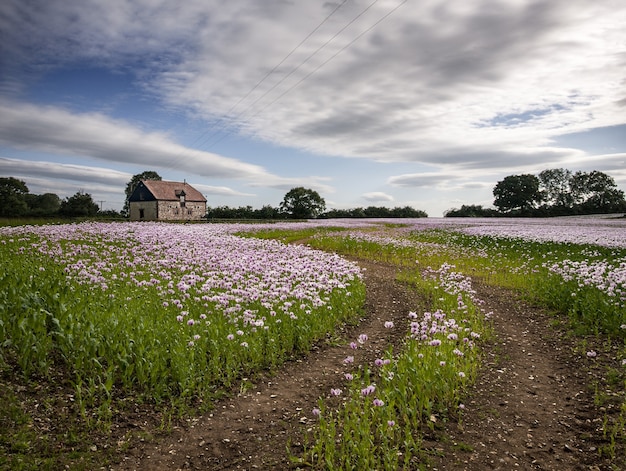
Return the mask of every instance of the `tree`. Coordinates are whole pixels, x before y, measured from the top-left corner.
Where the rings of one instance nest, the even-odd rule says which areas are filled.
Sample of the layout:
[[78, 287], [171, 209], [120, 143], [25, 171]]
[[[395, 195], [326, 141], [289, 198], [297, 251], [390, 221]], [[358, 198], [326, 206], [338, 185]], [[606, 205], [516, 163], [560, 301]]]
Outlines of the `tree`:
[[597, 212], [600, 213], [617, 212], [626, 210], [626, 201], [624, 197], [624, 192], [618, 189], [614, 179], [610, 176], [600, 171], [584, 172], [579, 171], [574, 174], [572, 178], [571, 183], [573, 198], [582, 210], [582, 212], [589, 213]]
[[29, 214], [32, 216], [51, 216], [57, 214], [60, 208], [61, 200], [58, 195], [51, 193], [45, 193], [41, 195], [29, 194], [26, 195], [26, 199], [29, 209]]
[[99, 207], [93, 200], [90, 194], [79, 191], [71, 197], [64, 199], [61, 203], [59, 213], [64, 216], [77, 217], [94, 216], [99, 211]]
[[291, 218], [302, 219], [314, 218], [324, 212], [326, 204], [324, 199], [316, 191], [302, 187], [297, 187], [290, 190], [285, 196], [280, 206], [281, 212], [288, 214]]
[[559, 168], [541, 171], [538, 176], [540, 183], [540, 188], [542, 192], [543, 199], [548, 205], [563, 208], [572, 208], [574, 204], [574, 198], [571, 190], [572, 174], [570, 170]]
[[28, 206], [26, 200], [26, 195], [28, 195], [29, 191], [24, 181], [11, 177], [2, 177], [0, 180], [0, 217], [9, 217], [22, 216], [28, 214]]
[[493, 217], [499, 215], [497, 211], [491, 208], [485, 208], [481, 205], [462, 205], [460, 209], [456, 208], [448, 210], [444, 214], [445, 217]]
[[129, 203], [129, 199], [132, 194], [140, 181], [145, 180], [152, 180], [161, 181], [162, 179], [158, 173], [154, 171], [145, 171], [141, 173], [134, 175], [128, 183], [125, 190], [126, 199], [122, 210], [122, 214], [124, 217], [128, 217], [130, 208]]
[[529, 174], [524, 174], [520, 175], [513, 175], [505, 177], [503, 181], [498, 182], [493, 190], [493, 194], [495, 198], [494, 205], [501, 211], [509, 211], [518, 209], [524, 212], [534, 207], [537, 202], [541, 201], [542, 197], [539, 187], [540, 183], [539, 179], [535, 175]]

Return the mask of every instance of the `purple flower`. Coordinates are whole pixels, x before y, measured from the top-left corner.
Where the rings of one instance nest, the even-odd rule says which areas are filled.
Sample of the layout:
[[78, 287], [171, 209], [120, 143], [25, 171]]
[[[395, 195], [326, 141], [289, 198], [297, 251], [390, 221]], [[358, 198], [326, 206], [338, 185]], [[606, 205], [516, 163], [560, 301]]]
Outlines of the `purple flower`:
[[354, 356], [347, 356], [343, 361], [344, 364], [352, 364], [354, 361]]
[[321, 412], [319, 408], [313, 408], [312, 411], [313, 416], [318, 417], [321, 415]]
[[376, 389], [375, 385], [370, 385], [360, 391], [363, 396], [367, 396], [374, 393]]
[[342, 394], [342, 390], [338, 388], [334, 389], [331, 388], [330, 393], [333, 396], [340, 396]]
[[358, 349], [358, 344], [355, 342], [351, 342], [350, 344], [350, 348], [353, 349]]
[[345, 376], [346, 380], [350, 381], [353, 380], [353, 375], [350, 373], [346, 373]]
[[358, 338], [358, 342], [361, 344], [364, 344], [368, 339], [368, 338], [367, 334], [360, 334]]
[[391, 321], [387, 321], [384, 323], [384, 327], [389, 329], [394, 327], [394, 323]]
[[587, 357], [593, 358], [597, 356], [597, 353], [596, 352], [592, 350], [593, 351], [589, 351], [586, 353]]
[[459, 372], [458, 375], [461, 378], [465, 378], [466, 376], [467, 375], [463, 372]]
[[377, 398], [373, 400], [373, 405], [379, 407], [380, 407], [384, 406], [384, 402], [381, 400]]
[[375, 363], [376, 366], [382, 366], [384, 363], [385, 362], [381, 359], [376, 359], [374, 363]]
[[391, 420], [387, 420], [389, 421], [387, 423], [389, 427], [394, 427], [395, 425], [395, 421]]

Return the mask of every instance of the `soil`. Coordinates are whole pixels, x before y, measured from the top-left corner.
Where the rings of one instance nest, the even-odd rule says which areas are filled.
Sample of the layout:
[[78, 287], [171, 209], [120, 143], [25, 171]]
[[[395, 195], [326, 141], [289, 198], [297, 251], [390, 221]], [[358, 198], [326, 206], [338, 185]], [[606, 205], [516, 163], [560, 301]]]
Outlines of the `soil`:
[[[477, 382], [468, 393], [461, 420], [444, 424], [424, 439], [424, 470], [625, 470], [626, 464], [622, 446], [614, 460], [600, 455], [599, 450], [607, 444], [602, 437], [603, 418], [617, 407], [609, 400], [599, 404], [597, 393], [590, 385], [607, 369], [580, 349], [580, 341], [569, 337], [564, 329], [555, 327], [554, 317], [538, 308], [529, 305], [508, 291], [478, 284], [475, 288], [487, 312], [492, 311], [495, 339], [485, 344], [484, 364]], [[232, 395], [216, 404], [210, 413], [174, 427], [168, 436], [146, 441], [127, 450], [112, 470], [292, 470], [298, 467], [288, 459], [290, 454], [302, 453], [307, 434], [315, 422], [312, 412], [320, 397], [329, 398], [331, 388], [341, 388], [348, 368], [342, 361], [348, 354], [355, 357], [354, 367], [371, 362], [391, 345], [400, 346], [407, 330], [408, 312], [424, 310], [423, 301], [407, 286], [395, 279], [396, 268], [380, 263], [357, 261], [364, 270], [367, 293], [363, 317], [357, 327], [345, 327], [339, 334], [342, 340], [320, 342], [309, 355], [291, 361], [278, 371], [246, 379]], [[361, 334], [367, 334], [370, 340], [357, 350], [352, 350], [348, 344]], [[394, 329], [384, 328], [385, 321], [394, 321]]]

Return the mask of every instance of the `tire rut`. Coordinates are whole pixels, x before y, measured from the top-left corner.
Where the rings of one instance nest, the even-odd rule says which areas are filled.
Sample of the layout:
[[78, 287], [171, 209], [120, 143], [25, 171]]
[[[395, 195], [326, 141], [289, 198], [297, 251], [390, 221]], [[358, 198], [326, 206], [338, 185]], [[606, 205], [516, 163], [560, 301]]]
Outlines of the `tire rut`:
[[[178, 427], [165, 439], [130, 450], [116, 469], [125, 471], [146, 469], [157, 470], [187, 469], [192, 470], [293, 469], [287, 451], [297, 454], [303, 451], [304, 436], [313, 423], [312, 411], [320, 397], [328, 397], [331, 389], [345, 385], [344, 374], [359, 365], [370, 363], [391, 345], [398, 348], [407, 332], [408, 312], [416, 309], [419, 301], [408, 287], [395, 280], [397, 270], [389, 265], [360, 260], [359, 264], [363, 270], [366, 287], [366, 298], [363, 316], [358, 326], [344, 328], [341, 333], [344, 340], [341, 345], [333, 346], [320, 342], [308, 355], [288, 362], [273, 375], [262, 375], [244, 382], [229, 398], [217, 403], [211, 413], [191, 420], [187, 425]], [[370, 340], [356, 350], [351, 349], [348, 344], [360, 334], [366, 334]], [[356, 359], [349, 369], [342, 362], [349, 354]], [[384, 321], [394, 321], [394, 328], [384, 328]]]

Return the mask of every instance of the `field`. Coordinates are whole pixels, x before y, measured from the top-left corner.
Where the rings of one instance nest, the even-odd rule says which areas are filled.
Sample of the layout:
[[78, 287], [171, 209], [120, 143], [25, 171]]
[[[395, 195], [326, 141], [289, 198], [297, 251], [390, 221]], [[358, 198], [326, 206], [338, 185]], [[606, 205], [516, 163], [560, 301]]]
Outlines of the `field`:
[[[577, 463], [602, 469], [626, 469], [626, 219], [564, 218], [547, 220], [339, 220], [251, 225], [233, 224], [87, 223], [0, 228], [0, 469], [177, 469], [240, 469], [250, 465], [270, 469], [429, 469], [481, 469], [495, 459], [470, 440], [489, 443], [503, 466], [515, 459], [528, 469]], [[497, 386], [552, 401], [554, 411], [542, 416], [533, 403], [491, 411], [507, 392]], [[545, 427], [561, 399], [580, 408], [567, 419], [569, 438], [549, 438], [556, 430]], [[517, 452], [513, 433], [485, 420], [496, 416], [530, 424]], [[490, 432], [510, 436], [503, 443], [485, 438]], [[548, 458], [548, 447], [563, 439], [555, 458]], [[232, 423], [251, 424], [245, 438]], [[482, 435], [472, 438], [468, 423]], [[523, 344], [525, 354], [518, 357], [515, 348]], [[505, 322], [505, 312], [517, 312]]]

